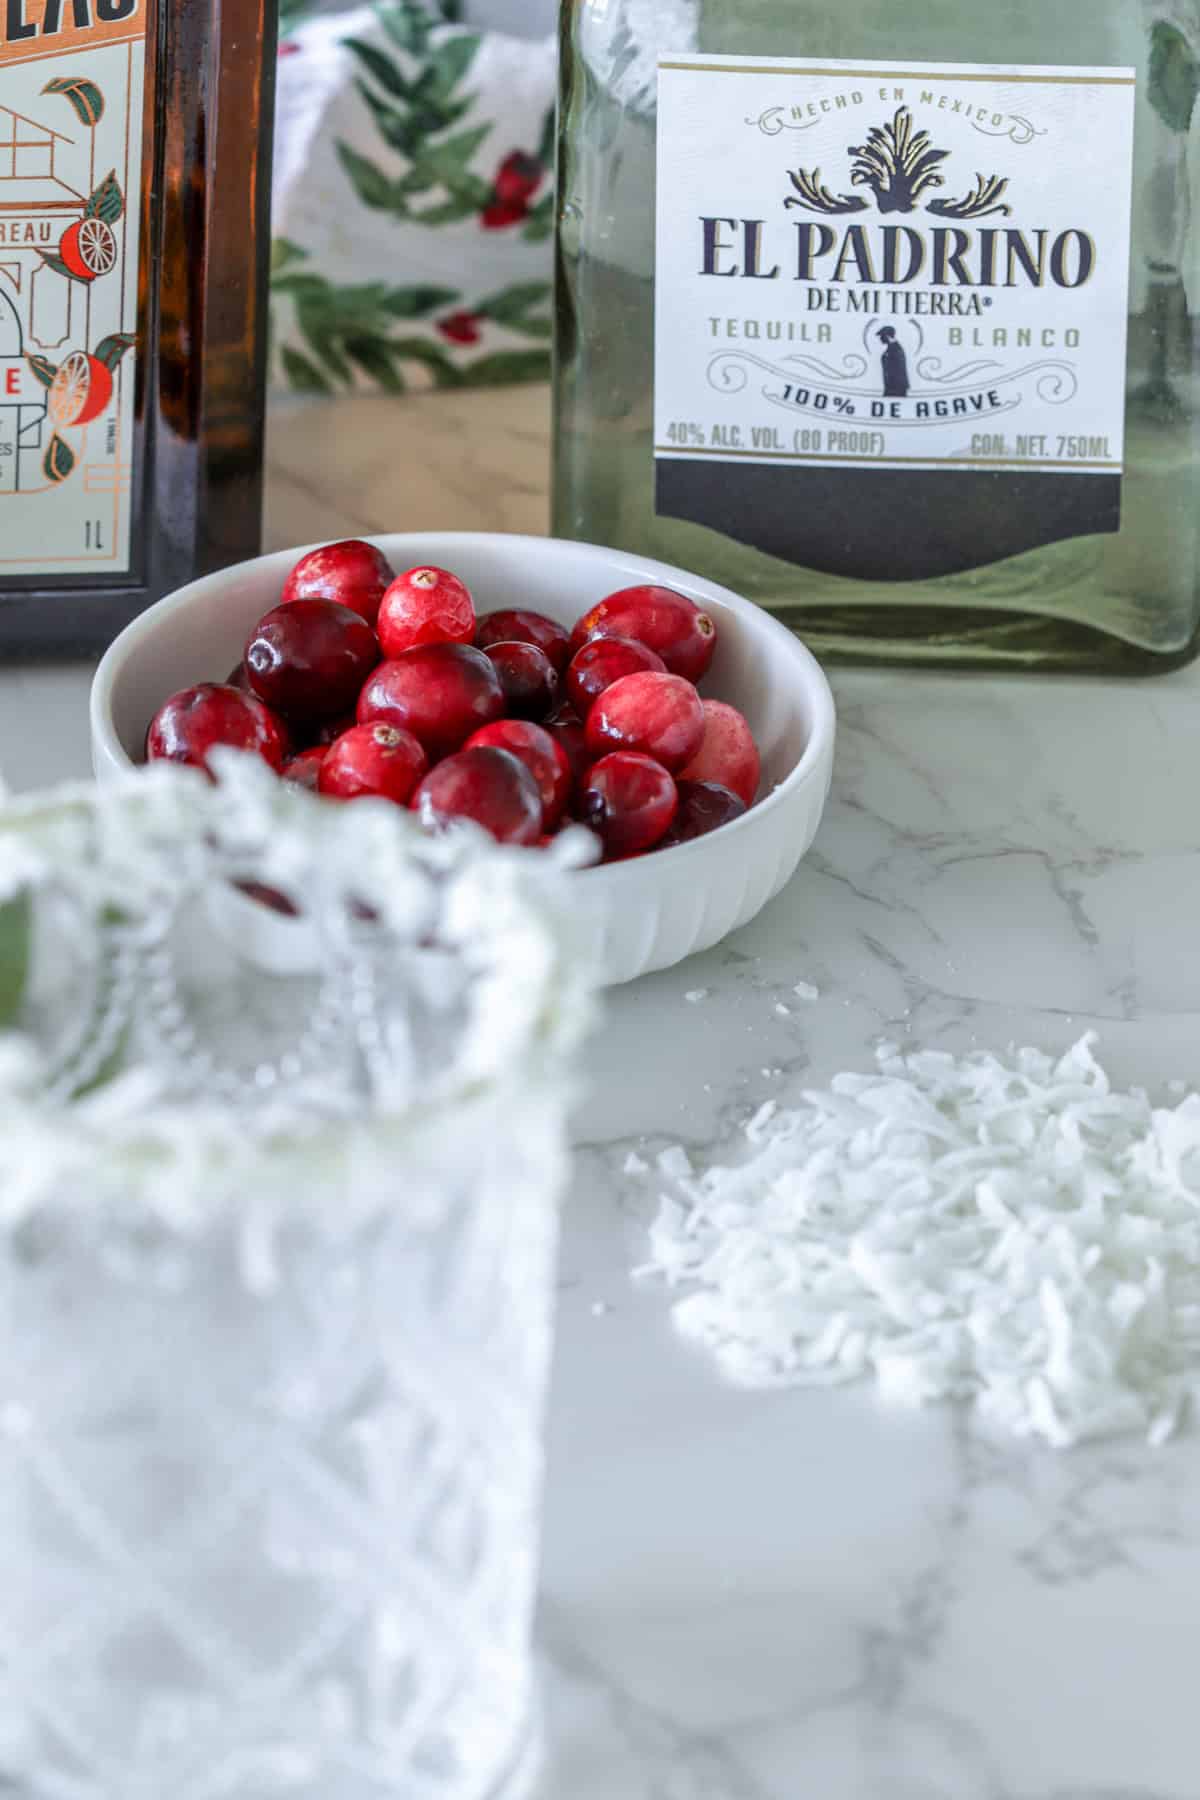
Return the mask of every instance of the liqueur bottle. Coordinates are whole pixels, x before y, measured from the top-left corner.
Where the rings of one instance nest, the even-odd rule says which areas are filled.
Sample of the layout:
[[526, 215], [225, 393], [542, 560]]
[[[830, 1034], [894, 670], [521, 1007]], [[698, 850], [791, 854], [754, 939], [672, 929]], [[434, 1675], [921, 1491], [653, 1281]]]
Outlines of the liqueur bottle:
[[697, 569], [759, 600], [828, 655], [882, 661], [1154, 671], [1186, 661], [1200, 649], [1197, 261], [1189, 198], [1189, 155], [1200, 120], [1200, 11], [1187, 0], [926, 0], [907, 8], [882, 0], [575, 0], [562, 6], [555, 513], [560, 534], [621, 545]]
[[3, 0], [0, 4], [0, 658], [93, 651], [161, 593], [259, 548], [275, 0]]

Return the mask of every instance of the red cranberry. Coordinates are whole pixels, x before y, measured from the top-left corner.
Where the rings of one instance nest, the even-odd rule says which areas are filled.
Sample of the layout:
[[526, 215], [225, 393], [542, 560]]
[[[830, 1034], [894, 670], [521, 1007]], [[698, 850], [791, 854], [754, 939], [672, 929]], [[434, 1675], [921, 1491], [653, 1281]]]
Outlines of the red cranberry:
[[534, 723], [522, 720], [504, 719], [482, 728], [467, 741], [467, 749], [479, 746], [501, 748], [516, 756], [529, 770], [537, 782], [543, 809], [543, 822], [547, 832], [556, 829], [566, 810], [573, 783], [572, 767], [566, 749], [549, 731]]
[[465, 644], [424, 645], [380, 665], [368, 678], [359, 698], [357, 716], [360, 723], [382, 722], [397, 725], [413, 733], [433, 761], [459, 748], [473, 731], [504, 716], [504, 695], [497, 672], [485, 654]]
[[694, 687], [681, 677], [663, 673], [639, 673], [626, 676], [606, 689], [590, 710], [586, 727], [588, 751], [598, 757], [615, 750], [634, 750], [653, 757], [672, 773], [683, 769], [697, 753], [703, 740], [705, 714], [700, 698]]
[[146, 758], [206, 767], [209, 752], [217, 745], [256, 752], [278, 773], [290, 747], [285, 726], [259, 698], [226, 684], [203, 683], [174, 694], [162, 706], [149, 727], [146, 744]]
[[232, 686], [243, 692], [252, 692], [250, 685], [246, 668], [243, 660], [239, 662], [226, 678], [225, 685]]
[[386, 591], [380, 607], [377, 628], [384, 655], [392, 659], [419, 645], [441, 643], [472, 643], [475, 634], [476, 619], [472, 596], [464, 583], [448, 571], [432, 566], [417, 566], [399, 575]]
[[351, 710], [335, 717], [323, 720], [315, 724], [310, 723], [301, 733], [305, 747], [327, 747], [356, 723], [355, 712]]
[[595, 700], [615, 682], [631, 674], [642, 672], [666, 673], [666, 664], [654, 651], [630, 639], [610, 634], [585, 643], [573, 657], [567, 672], [568, 695], [581, 718], [586, 719]]
[[288, 760], [283, 767], [283, 779], [313, 792], [317, 792], [319, 775], [327, 754], [327, 746], [315, 745], [302, 750]]
[[412, 733], [395, 726], [377, 722], [352, 726], [326, 751], [320, 773], [320, 790], [323, 795], [344, 799], [376, 795], [406, 806], [429, 765], [424, 751]]
[[284, 585], [281, 600], [285, 604], [301, 599], [319, 598], [335, 601], [357, 613], [374, 627], [382, 597], [394, 577], [394, 570], [382, 552], [362, 540], [345, 540], [316, 549], [299, 560]]
[[475, 746], [448, 757], [422, 780], [412, 804], [426, 826], [441, 826], [462, 818], [474, 821], [501, 843], [534, 845], [542, 833], [542, 808], [537, 782], [525, 764], [507, 750], [490, 746]]
[[735, 792], [747, 807], [752, 806], [757, 794], [761, 773], [759, 752], [748, 722], [736, 708], [722, 701], [706, 700], [702, 703], [705, 719], [704, 736], [699, 750], [682, 773], [683, 778], [694, 782], [717, 783]]
[[680, 778], [677, 783], [679, 807], [674, 824], [661, 842], [662, 849], [703, 836], [744, 815], [748, 808], [743, 800], [728, 788], [714, 782]]
[[504, 641], [529, 642], [542, 651], [561, 675], [569, 659], [569, 634], [566, 628], [547, 616], [535, 611], [520, 608], [498, 610], [482, 616], [478, 622], [475, 641], [479, 648], [486, 649], [493, 644]]
[[676, 785], [671, 775], [657, 761], [633, 751], [617, 751], [600, 759], [588, 772], [577, 808], [578, 818], [596, 832], [604, 846], [606, 859], [614, 860], [644, 852], [659, 842], [673, 824], [678, 804]]
[[578, 786], [591, 762], [586, 743], [586, 736], [583, 725], [575, 718], [560, 717], [547, 724], [545, 728], [548, 734], [566, 755], [570, 768], [573, 785]]
[[379, 648], [373, 631], [359, 614], [331, 600], [299, 599], [274, 608], [259, 622], [246, 644], [245, 659], [252, 688], [258, 697], [286, 716], [312, 720], [342, 714], [352, 707], [366, 678], [379, 659]]
[[543, 721], [554, 711], [558, 699], [559, 678], [548, 658], [531, 643], [513, 642], [498, 642], [484, 651], [497, 670], [505, 696], [508, 715], [513, 718]]
[[572, 634], [572, 647], [575, 652], [591, 637], [616, 635], [632, 639], [657, 652], [670, 672], [697, 683], [709, 668], [715, 651], [717, 636], [715, 621], [686, 597], [663, 586], [643, 585], [622, 589], [603, 600], [580, 619]]

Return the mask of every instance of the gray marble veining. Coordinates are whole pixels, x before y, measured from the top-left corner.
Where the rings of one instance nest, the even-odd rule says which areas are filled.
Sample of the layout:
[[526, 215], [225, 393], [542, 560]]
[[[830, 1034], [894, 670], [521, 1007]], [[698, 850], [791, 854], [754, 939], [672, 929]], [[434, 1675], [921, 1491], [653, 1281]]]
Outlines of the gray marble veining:
[[[624, 1175], [625, 1157], [682, 1141], [697, 1161], [734, 1152], [737, 1124], [767, 1095], [785, 1100], [843, 1068], [866, 1068], [879, 1038], [957, 1049], [1027, 1042], [1054, 1050], [1094, 1028], [1115, 1078], [1160, 1089], [1172, 1076], [1200, 1084], [1200, 673], [1185, 673], [1151, 685], [849, 672], [835, 678], [842, 727], [834, 794], [816, 847], [785, 894], [751, 926], [707, 956], [614, 995], [596, 1048], [564, 1251], [560, 1350], [552, 1416], [543, 1644], [553, 1741], [547, 1800], [1199, 1800], [1200, 1710], [1192, 1697], [1200, 1636], [1200, 1427], [1157, 1454], [1131, 1441], [1060, 1454], [985, 1437], [962, 1410], [887, 1411], [868, 1389], [762, 1395], [723, 1388], [703, 1355], [674, 1339], [662, 1292], [630, 1282], [657, 1194], [654, 1178]], [[815, 1002], [794, 995], [798, 980], [818, 986]]]

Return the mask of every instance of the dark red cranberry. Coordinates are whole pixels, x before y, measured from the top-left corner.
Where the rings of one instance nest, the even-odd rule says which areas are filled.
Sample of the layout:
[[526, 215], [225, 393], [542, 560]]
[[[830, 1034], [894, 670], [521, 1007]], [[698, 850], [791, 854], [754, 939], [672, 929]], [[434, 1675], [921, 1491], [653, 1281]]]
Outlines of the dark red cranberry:
[[153, 718], [147, 734], [146, 749], [147, 760], [166, 760], [205, 768], [212, 748], [223, 746], [257, 753], [278, 773], [290, 749], [286, 726], [261, 700], [230, 685], [203, 683], [172, 695]]
[[699, 751], [704, 735], [704, 710], [695, 687], [683, 678], [664, 673], [639, 673], [626, 676], [605, 690], [590, 710], [586, 727], [587, 749], [597, 758], [615, 750], [633, 750], [652, 757], [673, 773], [682, 770]]
[[587, 750], [585, 730], [578, 719], [560, 717], [544, 726], [545, 730], [566, 755], [570, 768], [573, 785], [577, 786], [582, 780], [592, 760]]
[[420, 744], [407, 730], [382, 722], [352, 726], [326, 751], [320, 774], [320, 791], [324, 796], [345, 799], [378, 795], [405, 807], [428, 768], [428, 759]]
[[394, 569], [380, 550], [361, 540], [345, 540], [316, 549], [300, 559], [285, 582], [281, 598], [283, 604], [304, 598], [319, 598], [335, 601], [358, 613], [373, 627], [383, 595], [394, 578]]
[[420, 645], [438, 643], [471, 643], [475, 637], [476, 617], [471, 592], [457, 576], [439, 567], [421, 565], [400, 573], [386, 591], [380, 606], [377, 628], [383, 655], [392, 659]]
[[559, 678], [548, 658], [531, 643], [501, 641], [488, 647], [484, 652], [497, 670], [505, 696], [508, 715], [516, 719], [543, 721], [554, 711], [558, 698]]
[[310, 723], [295, 735], [303, 736], [305, 746], [327, 747], [356, 723], [355, 711], [351, 710], [343, 714], [315, 723]]
[[435, 828], [460, 820], [472, 820], [503, 844], [535, 845], [542, 831], [542, 807], [536, 781], [526, 766], [509, 751], [491, 746], [476, 746], [451, 755], [423, 778], [412, 803], [424, 824]]
[[260, 621], [246, 643], [245, 660], [253, 692], [281, 714], [305, 721], [342, 715], [354, 706], [365, 679], [380, 659], [375, 633], [359, 614], [335, 602], [322, 599], [299, 599], [273, 609]]
[[229, 674], [224, 685], [232, 686], [244, 692], [252, 692], [250, 685], [244, 661], [240, 661]]
[[504, 694], [495, 668], [484, 653], [468, 645], [441, 644], [422, 646], [381, 664], [368, 678], [359, 699], [357, 713], [359, 723], [385, 722], [412, 732], [433, 761], [459, 748], [473, 731], [504, 716]]
[[571, 643], [575, 652], [591, 637], [619, 635], [636, 641], [657, 652], [670, 672], [697, 683], [711, 664], [718, 636], [714, 620], [685, 596], [667, 588], [651, 584], [635, 586], [615, 592], [585, 614], [574, 628]]
[[650, 849], [664, 837], [674, 821], [678, 800], [674, 778], [656, 761], [640, 753], [618, 750], [595, 763], [587, 774], [576, 809], [577, 816], [597, 834], [604, 846], [606, 860], [617, 860]]
[[317, 792], [320, 772], [327, 754], [327, 746], [317, 745], [303, 749], [286, 762], [283, 769], [283, 779], [303, 787], [312, 792]]
[[680, 778], [677, 782], [679, 805], [674, 823], [659, 846], [665, 848], [703, 836], [744, 815], [748, 809], [743, 800], [729, 789], [715, 782], [691, 780]]
[[586, 720], [593, 704], [606, 689], [622, 678], [635, 673], [666, 673], [666, 664], [654, 651], [630, 639], [609, 635], [586, 642], [574, 655], [567, 672], [567, 688], [569, 699], [580, 717]]
[[554, 620], [538, 612], [526, 609], [512, 608], [494, 611], [479, 618], [475, 640], [478, 647], [485, 649], [494, 643], [511, 641], [531, 643], [543, 652], [561, 675], [569, 659], [569, 631]]
[[736, 708], [722, 701], [704, 700], [703, 705], [705, 720], [704, 736], [699, 750], [682, 773], [682, 778], [692, 781], [717, 783], [737, 794], [747, 807], [753, 805], [759, 787], [761, 772], [759, 752], [748, 722]]
[[527, 767], [537, 782], [543, 809], [543, 824], [546, 831], [554, 831], [563, 818], [570, 797], [573, 781], [571, 764], [563, 745], [547, 730], [535, 723], [517, 719], [504, 719], [482, 728], [467, 741], [466, 748], [495, 747], [509, 751]]

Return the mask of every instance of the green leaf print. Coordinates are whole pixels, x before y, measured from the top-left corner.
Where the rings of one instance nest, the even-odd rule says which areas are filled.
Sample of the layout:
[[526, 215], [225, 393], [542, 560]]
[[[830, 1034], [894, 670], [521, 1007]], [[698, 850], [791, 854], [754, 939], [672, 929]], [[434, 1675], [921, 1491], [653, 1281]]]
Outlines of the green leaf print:
[[452, 304], [460, 298], [456, 290], [429, 285], [392, 289], [381, 302], [382, 309], [392, 317], [399, 319], [412, 319], [426, 317], [435, 311]]
[[343, 39], [343, 46], [350, 51], [385, 91], [396, 98], [407, 100], [412, 97], [413, 85], [407, 80], [394, 60], [375, 46], [355, 38]]
[[555, 203], [553, 189], [542, 197], [530, 210], [522, 228], [522, 236], [526, 241], [535, 242], [543, 241], [551, 235], [554, 229], [555, 211]]
[[290, 346], [284, 345], [281, 352], [281, 361], [290, 385], [298, 392], [305, 393], [327, 395], [335, 391], [317, 366], [302, 354]]
[[1175, 132], [1183, 133], [1189, 130], [1197, 97], [1200, 92], [1200, 73], [1195, 55], [1182, 33], [1170, 23], [1160, 20], [1152, 26], [1148, 93], [1151, 104], [1167, 126]]
[[297, 262], [307, 260], [308, 252], [290, 240], [280, 237], [272, 240], [270, 270], [272, 278]]
[[403, 192], [379, 167], [342, 140], [336, 146], [338, 158], [350, 179], [359, 198], [366, 206], [374, 210], [391, 211], [405, 217], [409, 210]]
[[490, 386], [549, 379], [550, 372], [550, 354], [548, 350], [496, 352], [466, 365], [461, 372], [462, 379], [468, 385]]

